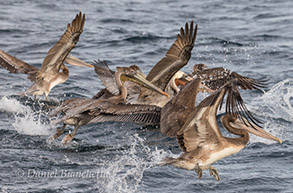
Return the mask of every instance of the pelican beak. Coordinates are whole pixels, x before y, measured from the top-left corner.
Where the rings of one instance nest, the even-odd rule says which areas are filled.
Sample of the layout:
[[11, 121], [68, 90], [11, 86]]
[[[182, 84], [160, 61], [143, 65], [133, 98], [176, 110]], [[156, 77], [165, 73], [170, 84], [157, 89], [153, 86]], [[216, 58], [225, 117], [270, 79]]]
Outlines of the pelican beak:
[[[259, 127], [253, 124], [252, 123], [253, 127], [249, 125], [247, 126], [241, 121], [243, 125], [242, 126], [244, 129], [253, 134], [266, 139], [273, 140], [278, 141], [276, 142], [283, 143], [281, 142], [283, 141], [278, 138], [265, 131]], [[241, 120], [236, 120], [239, 121]]]
[[178, 86], [182, 85], [184, 86], [188, 83], [193, 80], [193, 77], [190, 76], [183, 72], [180, 71], [176, 73], [178, 73], [180, 72], [179, 77], [180, 75], [180, 77], [177, 78], [176, 77], [174, 81], [177, 87]]
[[147, 80], [146, 79], [143, 73], [137, 72], [131, 75], [125, 75], [130, 81], [134, 82], [143, 86], [147, 88], [148, 89], [161, 94], [166, 96], [169, 97], [169, 95], [163, 91]]
[[84, 67], [91, 67], [93, 68], [94, 66], [85, 62], [82, 60], [69, 54], [65, 60], [66, 63], [77, 66]]

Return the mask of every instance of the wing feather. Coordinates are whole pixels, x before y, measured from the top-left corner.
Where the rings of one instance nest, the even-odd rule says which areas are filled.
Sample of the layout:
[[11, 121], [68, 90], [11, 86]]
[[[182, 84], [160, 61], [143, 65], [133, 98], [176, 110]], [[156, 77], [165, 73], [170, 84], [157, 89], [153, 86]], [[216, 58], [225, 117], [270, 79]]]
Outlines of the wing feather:
[[188, 23], [186, 23], [185, 28], [185, 32], [182, 27], [180, 30], [180, 34], [177, 35], [177, 38], [173, 44], [168, 51], [165, 57], [160, 60], [152, 69], [149, 73], [147, 77], [147, 80], [151, 82], [161, 89], [164, 90], [170, 80], [176, 72], [186, 65], [190, 58], [192, 49], [193, 49], [197, 31], [197, 25], [193, 29], [193, 20], [190, 25], [190, 29], [194, 30], [188, 33], [189, 28], [188, 27]]
[[12, 73], [21, 73], [28, 74], [28, 79], [32, 80], [30, 81], [35, 81], [36, 79], [36, 75], [38, 71], [39, 70], [35, 67], [7, 53], [2, 50], [0, 50], [0, 65]]
[[201, 78], [204, 85], [213, 90], [217, 90], [223, 86], [224, 84], [233, 79], [237, 78], [238, 80], [238, 86], [243, 89], [246, 90], [256, 89], [259, 90], [266, 87], [266, 82], [268, 81], [263, 78], [258, 79], [254, 79], [247, 77], [241, 75], [237, 73], [227, 69], [221, 67], [217, 68], [205, 69], [197, 73], [197, 77]]
[[60, 69], [60, 68], [67, 56], [74, 47], [78, 41], [79, 39], [80, 34], [82, 33], [85, 20], [85, 15], [80, 12], [80, 13], [76, 15], [75, 19], [72, 21], [72, 25], [68, 24], [66, 30], [59, 40], [49, 51], [43, 62], [40, 72], [42, 73], [44, 77], [47, 72], [48, 73], [58, 73]]
[[160, 116], [161, 108], [153, 105], [147, 105], [125, 104], [115, 104], [113, 105], [109, 105], [108, 108], [98, 107], [92, 110], [91, 109], [89, 114], [93, 116], [94, 118], [89, 122], [91, 123], [104, 122], [108, 121], [123, 122], [144, 123], [155, 124], [159, 124], [160, 122]]
[[210, 144], [215, 143], [213, 144], [219, 143], [219, 140], [222, 136], [216, 119], [216, 115], [218, 108], [221, 108], [224, 98], [227, 94], [226, 105], [226, 113], [240, 118], [245, 124], [253, 127], [258, 126], [257, 122], [259, 122], [250, 112], [246, 107], [240, 94], [238, 88], [241, 83], [238, 78], [234, 78], [228, 82], [222, 87], [220, 89], [204, 99], [191, 114], [187, 119], [185, 123], [181, 129], [177, 133], [180, 137], [176, 138], [181, 141], [177, 142], [184, 151], [189, 152], [194, 150], [202, 146], [202, 144], [208, 140]]

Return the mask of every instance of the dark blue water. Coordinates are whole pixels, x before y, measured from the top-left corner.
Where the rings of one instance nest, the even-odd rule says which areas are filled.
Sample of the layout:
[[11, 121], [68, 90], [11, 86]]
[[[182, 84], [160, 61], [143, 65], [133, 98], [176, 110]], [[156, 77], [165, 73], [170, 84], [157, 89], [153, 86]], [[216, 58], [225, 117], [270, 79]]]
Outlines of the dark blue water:
[[[111, 68], [136, 64], [146, 73], [162, 58], [175, 39], [180, 27], [193, 20], [198, 24], [198, 35], [190, 62], [182, 71], [189, 72], [195, 63], [204, 63], [211, 67], [222, 66], [248, 76], [255, 77], [263, 75], [270, 77], [269, 85], [264, 94], [253, 92], [243, 92], [243, 97], [250, 110], [266, 121], [263, 128], [285, 141], [279, 144], [252, 136], [249, 144], [239, 153], [214, 163], [221, 176], [221, 181], [217, 182], [205, 171], [202, 179], [198, 180], [195, 172], [182, 170], [169, 166], [161, 166], [157, 165], [164, 156], [177, 156], [180, 152], [175, 139], [167, 138], [159, 132], [158, 128], [122, 123], [103, 123], [81, 127], [72, 145], [65, 147], [61, 145], [59, 140], [52, 144], [47, 143], [47, 137], [54, 132], [55, 128], [49, 124], [45, 109], [39, 108], [42, 104], [32, 102], [25, 98], [20, 100], [9, 96], [21, 93], [31, 85], [25, 75], [8, 73], [0, 67], [0, 88], [1, 92], [0, 109], [0, 191], [5, 192], [224, 192], [293, 192], [293, 59], [292, 55], [293, 51], [293, 4], [292, 0], [275, 1], [271, 0], [251, 1], [192, 1], [149, 0], [143, 1], [61, 1], [11, 1], [0, 2], [0, 48], [35, 66], [40, 66], [49, 49], [58, 41], [66, 26], [80, 10], [86, 14], [86, 21], [84, 31], [72, 53], [88, 62], [98, 59], [108, 60]], [[82, 97], [89, 98], [103, 87], [92, 69], [69, 66], [70, 76], [67, 82], [54, 88], [50, 94], [51, 99], [58, 102], [73, 97]]]

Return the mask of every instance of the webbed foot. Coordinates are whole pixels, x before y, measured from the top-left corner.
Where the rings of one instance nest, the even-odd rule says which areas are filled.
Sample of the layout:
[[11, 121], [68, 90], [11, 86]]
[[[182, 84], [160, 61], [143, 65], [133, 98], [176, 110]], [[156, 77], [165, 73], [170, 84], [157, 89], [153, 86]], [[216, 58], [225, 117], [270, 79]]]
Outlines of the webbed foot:
[[70, 144], [72, 141], [74, 137], [75, 136], [71, 133], [69, 134], [67, 134], [62, 140], [62, 144], [67, 145], [65, 144]]
[[209, 167], [210, 173], [210, 175], [215, 177], [214, 178], [218, 181], [220, 181], [220, 177], [218, 172], [217, 169], [212, 166]]
[[198, 175], [198, 179], [201, 179], [202, 177], [202, 170], [198, 165], [197, 168], [196, 167], [195, 171]]
[[48, 142], [51, 143], [52, 142], [64, 133], [65, 128], [60, 129], [59, 127], [55, 130], [57, 130], [56, 133], [48, 138]]

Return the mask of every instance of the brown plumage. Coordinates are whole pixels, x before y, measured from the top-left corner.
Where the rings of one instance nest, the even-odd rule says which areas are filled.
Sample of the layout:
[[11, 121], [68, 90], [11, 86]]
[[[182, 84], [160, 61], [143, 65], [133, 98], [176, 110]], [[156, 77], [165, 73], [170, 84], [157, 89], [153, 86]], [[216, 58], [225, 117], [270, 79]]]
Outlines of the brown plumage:
[[[117, 67], [117, 70], [114, 74], [115, 83], [110, 90], [117, 91], [117, 94], [105, 99], [82, 99], [78, 98], [74, 99], [70, 99], [66, 101], [50, 113], [49, 116], [55, 116], [61, 113], [65, 114], [62, 118], [53, 120], [52, 123], [64, 122], [62, 129], [58, 128], [56, 134], [51, 137], [51, 141], [60, 136], [64, 131], [67, 124], [76, 126], [73, 133], [68, 135], [63, 139], [63, 143], [70, 143], [78, 128], [83, 125], [93, 123], [110, 121], [123, 122], [146, 123], [155, 124], [159, 124], [160, 116], [160, 108], [156, 106], [146, 105], [138, 105], [126, 104], [127, 100], [127, 88], [123, 85], [122, 80], [129, 80], [145, 86], [149, 89], [165, 94], [149, 82], [142, 76], [136, 68]], [[104, 75], [107, 74], [112, 76], [112, 72], [106, 65], [102, 65], [104, 62], [95, 62], [96, 71], [100, 74], [103, 70]]]
[[[69, 23], [66, 30], [59, 40], [49, 51], [43, 62], [40, 70], [8, 54], [1, 50], [0, 51], [0, 65], [11, 72], [16, 73], [23, 73], [28, 74], [28, 78], [35, 83], [25, 92], [25, 94], [34, 95], [32, 96], [45, 95], [48, 99], [48, 95], [53, 87], [57, 85], [66, 81], [68, 77], [69, 73], [68, 68], [64, 64], [67, 57], [72, 59], [72, 56], [67, 56], [74, 47], [78, 41], [81, 33], [82, 33], [85, 21], [85, 15], [81, 13], [77, 14], [71, 25]], [[78, 64], [81, 66], [90, 66], [92, 65]]]
[[[193, 21], [192, 21], [189, 26], [186, 22], [185, 29], [181, 28], [180, 32], [177, 36], [177, 38], [166, 54], [165, 57], [160, 60], [151, 70], [148, 74], [146, 78], [148, 80], [165, 92], [168, 84], [174, 75], [183, 67], [187, 64], [191, 56], [191, 52], [194, 46], [195, 41], [197, 32], [197, 25], [194, 26]], [[140, 93], [138, 100], [133, 102], [136, 104], [147, 104], [156, 105], [162, 107], [168, 102], [173, 95], [174, 92], [170, 93], [171, 97], [169, 98], [155, 94], [151, 94], [148, 90], [143, 89]]]
[[195, 79], [189, 83], [175, 96], [162, 108], [161, 113], [161, 124], [160, 122], [161, 127], [160, 128], [162, 133], [170, 137], [174, 137], [177, 136], [177, 133], [181, 128], [184, 124], [187, 118], [190, 114], [195, 108], [196, 100], [196, 98], [198, 91], [197, 91], [201, 82], [200, 79]]
[[243, 89], [256, 89], [260, 90], [266, 86], [266, 82], [267, 80], [263, 78], [259, 79], [254, 79], [247, 77], [241, 75], [237, 73], [227, 69], [221, 67], [213, 68], [207, 68], [205, 64], [195, 64], [193, 68], [194, 72], [191, 74], [201, 79], [202, 80], [202, 84], [210, 89], [215, 90], [213, 91], [217, 90], [229, 81], [235, 78], [237, 78], [239, 82], [239, 86]]
[[[209, 169], [211, 174], [218, 180], [220, 180], [218, 172], [211, 164], [218, 160], [240, 151], [247, 143], [249, 139], [249, 132], [265, 138], [282, 142], [279, 139], [262, 130], [256, 123], [258, 122], [252, 115], [245, 106], [238, 89], [241, 83], [237, 77], [225, 83], [220, 89], [204, 99], [197, 107], [192, 106], [184, 106], [184, 101], [190, 102], [190, 105], [194, 105], [194, 101], [196, 97], [197, 90], [200, 83], [199, 79], [195, 79], [179, 92], [177, 96], [163, 107], [161, 111], [161, 123], [160, 125], [161, 131], [171, 137], [176, 136], [180, 147], [184, 153], [177, 158], [172, 158], [168, 157], [164, 160], [163, 165], [171, 164], [177, 167], [196, 171], [201, 179], [203, 169]], [[226, 104], [226, 114], [220, 118], [224, 127], [230, 132], [241, 136], [237, 138], [229, 138], [222, 136], [216, 118], [217, 111], [219, 107], [221, 108], [225, 95], [227, 95]], [[195, 89], [193, 95], [187, 93], [189, 91], [184, 89], [189, 87]], [[251, 84], [247, 88], [253, 89]], [[178, 123], [172, 123], [173, 120]], [[183, 96], [178, 97], [179, 94]]]
[[185, 24], [185, 31], [182, 27], [180, 30], [180, 34], [177, 35], [177, 38], [173, 44], [167, 52], [164, 58], [161, 59], [151, 70], [147, 75], [147, 79], [161, 89], [164, 90], [170, 80], [175, 74], [178, 71], [187, 64], [191, 56], [191, 52], [194, 46], [195, 41], [197, 32], [197, 24], [194, 28], [194, 25], [192, 20], [189, 27], [188, 23]]
[[[162, 90], [169, 93], [168, 94], [172, 97], [174, 93], [178, 92], [177, 87], [175, 91], [168, 87], [170, 81], [174, 76], [182, 67], [186, 65], [190, 58], [192, 49], [193, 49], [197, 31], [197, 24], [195, 27], [192, 20], [189, 26], [186, 22], [185, 29], [181, 28], [180, 33], [175, 41], [166, 54], [152, 69], [148, 74], [146, 79]], [[155, 105], [161, 107], [165, 105], [169, 100], [171, 98], [154, 93], [147, 89], [140, 88], [136, 85], [128, 81], [125, 85], [129, 92], [129, 97], [130, 103], [135, 104]], [[102, 90], [93, 97], [96, 98], [106, 98], [112, 95], [110, 94], [115, 94], [115, 90], [112, 90], [112, 85], [113, 79], [111, 80], [112, 73], [105, 73], [103, 69], [99, 69], [97, 73], [106, 88]], [[137, 66], [132, 66], [135, 67], [139, 69]]]

